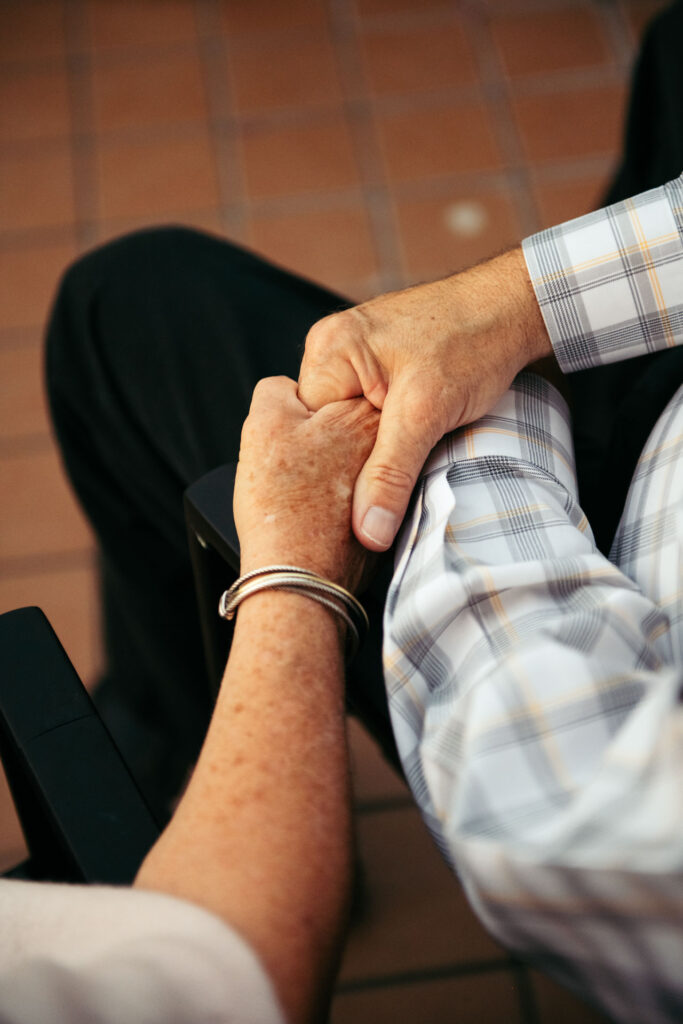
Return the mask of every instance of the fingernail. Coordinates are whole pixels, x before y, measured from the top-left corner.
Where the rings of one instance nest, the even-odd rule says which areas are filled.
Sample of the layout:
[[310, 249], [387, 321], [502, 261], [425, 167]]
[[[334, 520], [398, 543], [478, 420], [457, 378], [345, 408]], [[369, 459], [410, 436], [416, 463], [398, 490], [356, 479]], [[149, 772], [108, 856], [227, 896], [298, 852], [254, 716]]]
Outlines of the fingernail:
[[393, 513], [381, 507], [371, 506], [366, 513], [361, 526], [362, 533], [369, 539], [383, 548], [388, 548], [393, 541], [398, 527], [397, 518]]

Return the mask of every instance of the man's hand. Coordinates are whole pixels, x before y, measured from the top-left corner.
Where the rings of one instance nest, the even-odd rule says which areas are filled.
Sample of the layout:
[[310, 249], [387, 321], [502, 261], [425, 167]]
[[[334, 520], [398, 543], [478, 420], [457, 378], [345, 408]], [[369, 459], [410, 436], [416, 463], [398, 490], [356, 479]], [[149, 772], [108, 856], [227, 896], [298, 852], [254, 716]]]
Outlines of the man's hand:
[[354, 482], [371, 450], [376, 436], [379, 412], [363, 398], [329, 404], [314, 414], [297, 397], [297, 384], [284, 376], [262, 379], [255, 388], [248, 418], [243, 426], [234, 501], [236, 527], [240, 541], [242, 573], [273, 563], [293, 564], [311, 570], [354, 591], [360, 584], [369, 553], [358, 543], [351, 532], [350, 515]]
[[385, 295], [319, 321], [309, 332], [299, 380], [299, 397], [308, 409], [319, 410], [328, 403], [362, 395], [382, 412], [376, 443], [355, 484], [352, 518], [353, 531], [369, 550], [386, 550], [395, 538], [420, 470], [433, 446], [447, 432], [486, 414], [524, 366], [552, 351], [520, 248], [449, 278]]

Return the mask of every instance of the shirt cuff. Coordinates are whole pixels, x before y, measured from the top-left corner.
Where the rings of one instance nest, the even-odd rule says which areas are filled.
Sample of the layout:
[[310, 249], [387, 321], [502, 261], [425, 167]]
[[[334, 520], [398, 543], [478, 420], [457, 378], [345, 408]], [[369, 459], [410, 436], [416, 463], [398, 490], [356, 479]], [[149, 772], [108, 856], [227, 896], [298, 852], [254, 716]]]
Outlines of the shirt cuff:
[[564, 373], [626, 359], [680, 344], [683, 339], [683, 176], [663, 186], [541, 232], [523, 240], [522, 247], [534, 290], [559, 364]]
[[481, 460], [482, 472], [489, 473], [493, 471], [493, 461], [502, 458], [522, 461], [555, 478], [576, 500], [577, 490], [570, 412], [567, 404], [556, 388], [543, 378], [533, 372], [524, 372], [517, 377], [509, 389], [489, 413], [474, 423], [446, 435], [432, 452], [423, 470], [424, 477], [453, 463], [468, 460]]

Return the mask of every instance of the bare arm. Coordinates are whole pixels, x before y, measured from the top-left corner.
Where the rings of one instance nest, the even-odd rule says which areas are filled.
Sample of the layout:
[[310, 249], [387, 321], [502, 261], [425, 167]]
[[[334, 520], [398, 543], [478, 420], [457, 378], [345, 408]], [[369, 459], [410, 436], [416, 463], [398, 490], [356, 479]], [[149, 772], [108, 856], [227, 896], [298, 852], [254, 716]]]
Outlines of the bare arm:
[[[271, 591], [251, 597], [239, 608], [234, 641], [209, 733], [192, 779], [172, 821], [143, 864], [135, 885], [167, 892], [207, 907], [240, 931], [259, 954], [274, 983], [287, 1017], [294, 1022], [324, 1019], [344, 928], [350, 878], [350, 823], [348, 766], [344, 722], [342, 633], [332, 613], [304, 596]], [[348, 529], [352, 481], [373, 443], [378, 416], [365, 401], [336, 404], [313, 416], [296, 400], [294, 381], [263, 382], [243, 434], [236, 498], [236, 516], [245, 571], [276, 562], [296, 563], [351, 587], [358, 584], [365, 556]]]
[[315, 1019], [314, 1010], [334, 973], [345, 912], [349, 881], [350, 821], [342, 690], [343, 676], [339, 634], [329, 612], [303, 596], [281, 593], [264, 593], [250, 598], [239, 611], [233, 647], [209, 733], [193, 778], [173, 820], [143, 865], [135, 884], [165, 891], [205, 906], [237, 928], [259, 953], [274, 982], [284, 1009], [292, 1021]]

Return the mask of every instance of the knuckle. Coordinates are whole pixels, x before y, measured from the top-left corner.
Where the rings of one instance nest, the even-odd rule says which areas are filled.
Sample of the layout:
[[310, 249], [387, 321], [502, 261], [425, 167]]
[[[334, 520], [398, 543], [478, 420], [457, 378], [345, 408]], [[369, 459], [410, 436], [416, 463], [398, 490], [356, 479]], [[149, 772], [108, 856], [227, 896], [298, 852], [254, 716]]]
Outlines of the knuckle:
[[404, 401], [404, 412], [407, 420], [415, 432], [422, 430], [427, 423], [429, 423], [440, 415], [439, 404], [439, 394], [430, 393], [416, 389], [415, 391], [408, 392]]
[[284, 395], [288, 387], [291, 383], [287, 377], [283, 376], [262, 377], [256, 384], [251, 399], [260, 402], [265, 399], [272, 400], [277, 397]]
[[307, 335], [305, 350], [310, 355], [324, 355], [332, 348], [344, 348], [358, 336], [358, 323], [351, 310], [344, 310], [332, 314], [316, 322], [310, 329]]
[[253, 391], [253, 398], [259, 399], [268, 394], [272, 391], [272, 383], [274, 378], [268, 377], [258, 379]]

